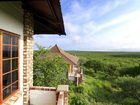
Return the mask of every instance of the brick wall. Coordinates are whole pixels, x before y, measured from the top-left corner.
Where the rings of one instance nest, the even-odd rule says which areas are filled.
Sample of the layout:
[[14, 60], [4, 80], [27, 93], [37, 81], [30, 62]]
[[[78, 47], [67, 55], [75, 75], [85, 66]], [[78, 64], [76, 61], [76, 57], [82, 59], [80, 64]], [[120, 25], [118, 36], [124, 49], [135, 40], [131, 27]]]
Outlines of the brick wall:
[[24, 10], [24, 27], [23, 31], [24, 35], [24, 47], [23, 60], [24, 58], [23, 63], [23, 93], [24, 91], [23, 96], [23, 105], [27, 105], [29, 100], [29, 89], [33, 84], [33, 19], [32, 12], [31, 14], [28, 10]]
[[69, 90], [68, 87], [69, 89], [68, 85], [58, 85], [56, 92], [57, 94], [57, 100], [56, 98], [57, 102], [57, 105], [68, 105], [68, 92]]

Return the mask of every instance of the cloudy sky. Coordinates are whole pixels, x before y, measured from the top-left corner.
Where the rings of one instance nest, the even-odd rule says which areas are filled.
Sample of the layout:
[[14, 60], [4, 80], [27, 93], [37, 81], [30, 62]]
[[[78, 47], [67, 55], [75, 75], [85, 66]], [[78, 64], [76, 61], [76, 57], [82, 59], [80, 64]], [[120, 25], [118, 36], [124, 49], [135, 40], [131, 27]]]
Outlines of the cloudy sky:
[[[49, 47], [54, 45], [57, 44], [62, 48], [65, 50], [73, 50], [104, 51], [140, 51], [140, 0], [61, 0], [63, 15], [66, 33], [67, 34], [66, 36], [48, 35], [34, 36], [35, 43], [37, 43], [45, 47]], [[33, 48], [36, 49], [36, 47]]]

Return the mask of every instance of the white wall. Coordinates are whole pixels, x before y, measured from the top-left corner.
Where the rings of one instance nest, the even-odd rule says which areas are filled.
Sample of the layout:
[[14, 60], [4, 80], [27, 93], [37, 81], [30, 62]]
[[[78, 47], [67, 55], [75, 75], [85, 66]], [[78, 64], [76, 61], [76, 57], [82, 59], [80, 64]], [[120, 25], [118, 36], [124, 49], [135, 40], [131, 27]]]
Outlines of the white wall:
[[30, 105], [56, 105], [56, 91], [51, 91], [37, 90], [30, 90]]
[[23, 97], [21, 97], [13, 104], [16, 105], [23, 105]]
[[[0, 4], [0, 29], [1, 29], [15, 33], [20, 35], [20, 90], [22, 93], [23, 94], [23, 12], [21, 8], [19, 7], [21, 7], [21, 3], [19, 2], [6, 2], [6, 3], [1, 1]], [[17, 105], [23, 105], [23, 95], [19, 98], [19, 100], [14, 104]]]

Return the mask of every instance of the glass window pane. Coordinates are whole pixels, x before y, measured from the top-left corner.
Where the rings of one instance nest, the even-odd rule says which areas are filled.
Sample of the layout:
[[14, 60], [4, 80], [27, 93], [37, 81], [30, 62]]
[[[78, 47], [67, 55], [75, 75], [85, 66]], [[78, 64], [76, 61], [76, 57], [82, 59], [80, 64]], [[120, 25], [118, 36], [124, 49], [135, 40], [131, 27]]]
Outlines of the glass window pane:
[[18, 79], [18, 71], [17, 70], [13, 72], [12, 73], [12, 82], [19, 80]]
[[13, 59], [12, 62], [12, 70], [18, 69], [18, 59]]
[[18, 57], [18, 47], [16, 46], [12, 46], [12, 57]]
[[10, 35], [8, 35], [4, 34], [3, 37], [3, 44], [10, 44]]
[[12, 92], [16, 91], [18, 88], [18, 82], [17, 82], [13, 84], [12, 87]]
[[3, 73], [9, 72], [10, 70], [10, 60], [3, 60]]
[[3, 88], [4, 88], [9, 85], [10, 85], [11, 82], [10, 73], [9, 73], [3, 76]]
[[10, 86], [9, 87], [3, 90], [3, 99], [7, 98], [10, 94], [11, 93]]
[[18, 37], [16, 36], [12, 36], [12, 43], [13, 45], [17, 45], [18, 43]]
[[3, 58], [5, 59], [6, 58], [10, 58], [10, 46], [3, 46]]

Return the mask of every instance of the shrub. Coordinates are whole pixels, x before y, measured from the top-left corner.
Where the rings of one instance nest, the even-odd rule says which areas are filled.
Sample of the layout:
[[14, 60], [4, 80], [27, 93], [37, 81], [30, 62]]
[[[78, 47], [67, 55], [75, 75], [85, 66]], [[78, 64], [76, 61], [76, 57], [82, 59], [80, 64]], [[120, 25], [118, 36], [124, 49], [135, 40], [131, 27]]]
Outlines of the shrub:
[[39, 50], [34, 53], [33, 71], [34, 76], [33, 77], [34, 81], [34, 85], [41, 86], [57, 86], [59, 84], [66, 84], [68, 80], [67, 79], [67, 72], [68, 68], [67, 65], [62, 57], [56, 56], [52, 58], [49, 58], [47, 57], [49, 52], [48, 49], [42, 48], [39, 49]]
[[89, 100], [86, 100], [85, 96], [81, 94], [77, 94], [79, 93], [75, 94], [76, 95], [72, 97], [71, 100], [70, 105], [90, 105], [88, 101]]
[[[121, 100], [122, 103], [125, 103], [125, 105], [139, 105], [140, 104], [140, 76], [135, 77], [135, 78], [128, 76], [126, 77], [119, 77], [116, 81], [117, 86], [120, 88], [120, 92], [119, 92], [121, 96], [119, 97], [122, 97]], [[127, 100], [130, 99], [132, 100]], [[139, 104], [135, 104], [138, 103], [139, 103]]]

